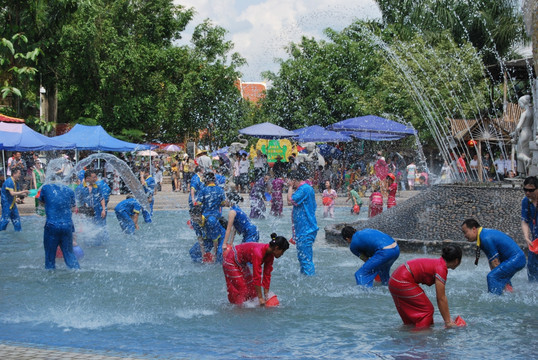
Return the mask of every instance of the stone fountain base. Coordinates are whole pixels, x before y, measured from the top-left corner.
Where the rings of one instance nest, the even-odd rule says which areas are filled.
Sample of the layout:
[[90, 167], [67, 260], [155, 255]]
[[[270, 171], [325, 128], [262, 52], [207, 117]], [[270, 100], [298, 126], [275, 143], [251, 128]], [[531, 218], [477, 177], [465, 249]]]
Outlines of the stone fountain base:
[[514, 239], [522, 248], [526, 248], [521, 229], [521, 201], [524, 195], [521, 189], [521, 181], [511, 183], [470, 185], [464, 184], [440, 185], [434, 186], [417, 194], [413, 197], [373, 218], [348, 224], [340, 224], [330, 225], [325, 228], [326, 242], [338, 245], [349, 246], [341, 237], [340, 232], [345, 225], [351, 225], [357, 229], [372, 228], [385, 232], [397, 240], [402, 251], [425, 253], [440, 253], [444, 241], [453, 241], [460, 242], [466, 254], [474, 254], [475, 244], [466, 242], [461, 231], [461, 223], [468, 218], [475, 218], [483, 227], [496, 229], [506, 233]]

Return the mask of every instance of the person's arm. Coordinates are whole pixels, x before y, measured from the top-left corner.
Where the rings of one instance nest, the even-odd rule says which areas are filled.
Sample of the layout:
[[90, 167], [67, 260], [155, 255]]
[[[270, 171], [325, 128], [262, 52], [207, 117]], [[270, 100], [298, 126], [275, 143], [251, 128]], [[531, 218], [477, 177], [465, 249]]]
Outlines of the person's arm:
[[32, 185], [34, 189], [37, 189], [37, 185], [35, 173], [36, 172], [32, 171]]
[[490, 268], [490, 270], [492, 270], [497, 267], [500, 263], [500, 261], [498, 257], [496, 257], [489, 262]]
[[262, 291], [262, 286], [257, 286], [257, 285], [255, 286], [259, 302], [260, 306], [264, 306], [266, 302], [265, 297]]
[[457, 325], [452, 321], [450, 314], [447, 297], [445, 291], [445, 283], [437, 278], [435, 280], [436, 296], [438, 308], [445, 322], [445, 325], [449, 327]]
[[29, 193], [29, 190], [13, 191], [15, 190], [8, 189], [9, 192], [11, 196], [25, 195]]
[[292, 197], [294, 190], [293, 192], [293, 187], [291, 183], [288, 184], [287, 202], [288, 205], [293, 205]]
[[234, 220], [236, 215], [236, 211], [234, 210], [230, 210], [229, 212], [227, 228], [226, 229], [225, 237], [223, 243], [223, 248], [227, 248], [229, 246], [227, 245], [232, 246], [235, 233], [235, 229], [233, 225]]
[[101, 214], [101, 218], [105, 218], [106, 216], [106, 209], [105, 200], [103, 196], [100, 201], [102, 209]]
[[531, 239], [531, 233], [530, 228], [527, 222], [523, 220], [522, 219], [521, 224], [522, 232], [525, 240], [529, 246], [533, 243], [531, 242], [535, 239]]
[[134, 223], [136, 231], [137, 230], [139, 230], [138, 222], [139, 214], [140, 213], [136, 212], [131, 216], [133, 217], [131, 217]]

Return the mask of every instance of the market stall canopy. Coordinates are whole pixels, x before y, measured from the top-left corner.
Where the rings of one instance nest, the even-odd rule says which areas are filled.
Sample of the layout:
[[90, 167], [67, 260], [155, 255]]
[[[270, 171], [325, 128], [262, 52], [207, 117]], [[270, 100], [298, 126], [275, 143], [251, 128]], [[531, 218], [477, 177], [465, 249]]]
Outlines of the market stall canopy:
[[148, 156], [153, 157], [158, 156], [158, 153], [154, 151], [150, 150], [141, 150], [143, 151], [138, 151], [136, 154], [139, 156]]
[[0, 114], [0, 122], [20, 123], [25, 123], [25, 120], [20, 118], [13, 117], [2, 114]]
[[76, 124], [68, 133], [51, 138], [68, 142], [75, 143], [75, 149], [80, 150], [111, 151], [124, 152], [150, 149], [152, 146], [132, 143], [117, 139], [108, 134], [101, 126], [89, 126], [78, 124]]
[[170, 144], [163, 148], [164, 151], [171, 152], [178, 152], [182, 151], [182, 148], [174, 144]]
[[286, 129], [268, 122], [259, 124], [253, 125], [243, 129], [239, 130], [240, 134], [248, 135], [262, 139], [274, 139], [295, 137], [297, 136], [295, 133]]
[[351, 137], [342, 133], [337, 132], [328, 130], [318, 125], [311, 126], [299, 129], [292, 131], [298, 136], [294, 140], [301, 142], [346, 142], [353, 141]]
[[33, 130], [26, 125], [21, 123], [10, 123], [0, 122], [0, 143], [4, 144], [1, 149], [9, 151], [36, 151], [63, 150], [75, 148], [75, 144], [71, 142], [63, 141], [45, 136]]
[[368, 115], [366, 116], [358, 117], [345, 120], [338, 122], [327, 127], [330, 130], [337, 131], [363, 140], [386, 141], [397, 140], [410, 135], [415, 135], [416, 131], [412, 128], [400, 123], [380, 117], [372, 115]]

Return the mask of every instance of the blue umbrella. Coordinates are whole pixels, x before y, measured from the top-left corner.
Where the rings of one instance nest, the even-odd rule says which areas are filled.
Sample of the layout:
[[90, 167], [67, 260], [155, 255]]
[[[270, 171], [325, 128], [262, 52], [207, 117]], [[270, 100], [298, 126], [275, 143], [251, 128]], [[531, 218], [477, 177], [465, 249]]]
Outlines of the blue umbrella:
[[372, 115], [368, 115], [344, 120], [328, 126], [328, 129], [346, 134], [351, 135], [360, 139], [380, 141], [387, 141], [400, 139], [407, 136], [414, 135], [416, 131], [412, 128], [400, 123], [376, 116]]
[[292, 131], [298, 135], [294, 140], [302, 142], [346, 142], [353, 141], [351, 137], [345, 134], [333, 131], [327, 130], [323, 127], [316, 125], [311, 126], [295, 130]]
[[322, 145], [318, 145], [319, 150], [321, 155], [325, 158], [341, 159], [342, 155], [342, 151], [335, 147], [325, 144], [320, 144]]
[[293, 132], [279, 126], [267, 122], [259, 124], [253, 125], [243, 129], [239, 130], [240, 134], [248, 135], [262, 139], [269, 139], [290, 138], [298, 136]]

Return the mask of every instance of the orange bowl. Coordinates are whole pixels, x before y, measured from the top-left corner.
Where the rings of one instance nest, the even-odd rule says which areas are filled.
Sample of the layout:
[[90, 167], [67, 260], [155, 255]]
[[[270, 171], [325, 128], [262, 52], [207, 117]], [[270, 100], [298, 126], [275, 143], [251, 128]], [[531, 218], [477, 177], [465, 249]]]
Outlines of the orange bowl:
[[529, 244], [529, 250], [534, 253], [537, 254], [538, 254], [538, 238], [534, 240], [531, 244], [530, 246]]
[[274, 295], [266, 301], [265, 306], [268, 307], [275, 307], [280, 305], [279, 301], [276, 295]]

